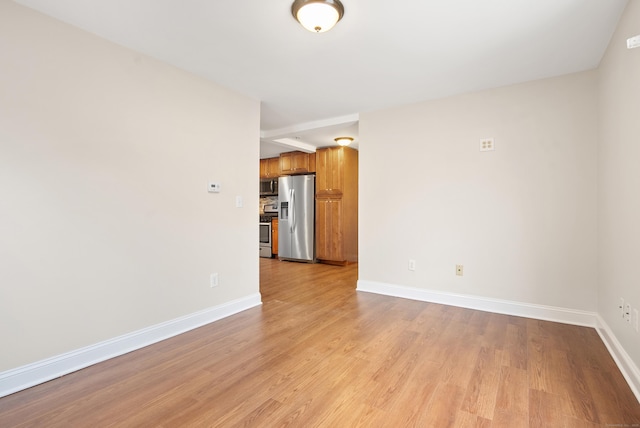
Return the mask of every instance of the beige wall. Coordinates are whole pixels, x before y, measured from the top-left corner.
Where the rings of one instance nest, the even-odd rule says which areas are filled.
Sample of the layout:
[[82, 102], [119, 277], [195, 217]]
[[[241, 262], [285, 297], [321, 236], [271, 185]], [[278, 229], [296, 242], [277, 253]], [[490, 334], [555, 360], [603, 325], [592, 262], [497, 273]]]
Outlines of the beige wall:
[[598, 154], [599, 186], [598, 258], [599, 262], [598, 311], [637, 366], [640, 367], [640, 336], [630, 325], [623, 321], [617, 305], [621, 296], [635, 308], [640, 310], [640, 280], [635, 268], [639, 265], [640, 251], [640, 47], [629, 51], [626, 47], [626, 38], [640, 34], [640, 1], [630, 1], [614, 35], [599, 69], [599, 150]]
[[[256, 180], [259, 152], [259, 102], [245, 97], [7, 1], [1, 1], [0, 6], [0, 344], [0, 372], [95, 343], [258, 292], [257, 213], [258, 190]], [[206, 190], [208, 179], [222, 182], [221, 194], [209, 194]], [[210, 289], [208, 276], [214, 271], [220, 274], [220, 286]], [[235, 208], [235, 195], [244, 196], [245, 208]]]
[[[360, 119], [360, 279], [423, 289], [590, 311], [596, 311], [596, 187], [597, 145], [596, 72], [592, 71], [363, 114]], [[494, 137], [496, 150], [492, 152], [479, 152], [479, 140]], [[455, 276], [455, 264], [464, 264], [464, 277]], [[407, 270], [408, 259], [416, 259], [416, 272]]]

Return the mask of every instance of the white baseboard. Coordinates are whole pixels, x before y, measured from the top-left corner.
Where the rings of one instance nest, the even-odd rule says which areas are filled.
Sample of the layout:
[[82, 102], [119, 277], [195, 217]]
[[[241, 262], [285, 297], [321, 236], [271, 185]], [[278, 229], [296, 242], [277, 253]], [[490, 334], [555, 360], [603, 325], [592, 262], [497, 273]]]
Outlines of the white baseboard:
[[79, 349], [17, 368], [0, 373], [0, 397], [37, 385], [98, 363], [136, 350], [243, 311], [250, 308], [261, 305], [261, 296], [259, 292], [249, 296], [165, 322]]
[[615, 362], [622, 373], [637, 399], [640, 404], [640, 371], [637, 365], [633, 362], [628, 354], [619, 342], [606, 322], [598, 315], [598, 324], [596, 329]]
[[442, 292], [369, 281], [358, 280], [357, 290], [390, 296], [479, 310], [484, 311], [577, 325], [595, 328], [639, 402], [640, 402], [640, 371], [628, 355], [606, 323], [597, 313], [570, 309], [480, 297]]
[[358, 280], [357, 290], [379, 294], [441, 304], [497, 313], [537, 319], [583, 326], [596, 327], [597, 323], [597, 313], [563, 308], [481, 297], [443, 292], [369, 281]]

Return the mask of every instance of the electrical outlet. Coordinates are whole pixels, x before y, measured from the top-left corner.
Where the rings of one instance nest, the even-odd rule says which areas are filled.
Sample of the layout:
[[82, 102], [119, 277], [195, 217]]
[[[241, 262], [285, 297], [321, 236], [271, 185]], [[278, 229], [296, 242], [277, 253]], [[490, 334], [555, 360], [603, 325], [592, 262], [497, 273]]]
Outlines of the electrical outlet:
[[625, 317], [624, 304], [624, 299], [622, 298], [620, 298], [619, 302], [619, 306], [618, 308], [620, 312], [620, 316], [623, 318]]
[[639, 333], [639, 313], [638, 309], [633, 309], [633, 325], [637, 333], [638, 331]]
[[219, 285], [219, 280], [218, 273], [212, 273], [210, 276], [210, 287], [215, 287]]
[[408, 270], [411, 271], [415, 271], [416, 267], [416, 263], [414, 259], [409, 259], [408, 262]]
[[625, 306], [625, 312], [624, 316], [627, 323], [631, 323], [631, 305], [628, 303], [626, 303]]
[[456, 275], [459, 276], [463, 276], [463, 265], [459, 264], [457, 265], [456, 266]]

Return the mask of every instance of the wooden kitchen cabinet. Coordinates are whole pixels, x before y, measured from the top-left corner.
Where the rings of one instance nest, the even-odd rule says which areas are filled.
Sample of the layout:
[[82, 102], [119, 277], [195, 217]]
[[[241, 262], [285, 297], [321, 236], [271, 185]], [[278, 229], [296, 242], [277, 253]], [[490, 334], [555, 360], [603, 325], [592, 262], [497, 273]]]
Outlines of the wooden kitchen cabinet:
[[280, 176], [280, 160], [278, 156], [274, 158], [262, 159], [260, 161], [260, 178], [276, 178]]
[[279, 157], [273, 157], [275, 158], [271, 158], [267, 159], [268, 163], [268, 168], [267, 173], [270, 175], [266, 178], [270, 178], [279, 177], [281, 174]]
[[274, 217], [271, 222], [272, 226], [272, 254], [277, 256], [278, 252], [278, 218]]
[[318, 260], [322, 262], [341, 264], [357, 261], [358, 255], [357, 243], [358, 239], [358, 151], [346, 147], [333, 147], [316, 150], [316, 255]]
[[316, 200], [316, 258], [322, 261], [330, 261], [341, 262], [346, 260], [344, 248], [344, 239], [342, 223], [343, 215], [343, 204], [341, 199], [320, 198]]
[[316, 194], [337, 195], [342, 194], [347, 186], [350, 192], [355, 190], [357, 196], [358, 151], [347, 147], [330, 147], [317, 150], [316, 155]]
[[316, 171], [316, 162], [315, 155], [297, 151], [280, 154], [280, 170], [281, 174], [285, 175], [302, 174], [311, 173]]
[[316, 195], [328, 194], [333, 191], [335, 181], [336, 190], [341, 187], [338, 176], [338, 168], [334, 168], [333, 165], [338, 165], [341, 156], [341, 152], [327, 148], [316, 150]]

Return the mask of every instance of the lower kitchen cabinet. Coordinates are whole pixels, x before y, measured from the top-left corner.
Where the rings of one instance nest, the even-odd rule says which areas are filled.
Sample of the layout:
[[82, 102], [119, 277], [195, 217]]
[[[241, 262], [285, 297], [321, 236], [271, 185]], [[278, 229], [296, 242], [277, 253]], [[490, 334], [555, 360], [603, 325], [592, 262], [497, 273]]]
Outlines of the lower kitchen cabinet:
[[343, 242], [342, 235], [342, 229], [340, 225], [342, 214], [342, 201], [339, 199], [323, 199], [317, 198], [316, 203], [316, 257], [321, 260], [335, 260], [337, 261], [344, 260], [342, 246]]
[[278, 218], [274, 217], [271, 222], [272, 228], [272, 254], [277, 256], [278, 252]]
[[352, 215], [345, 211], [345, 204], [343, 198], [326, 198], [318, 197], [316, 200], [316, 256], [318, 260], [331, 263], [344, 264], [351, 262], [357, 261], [357, 219]]

